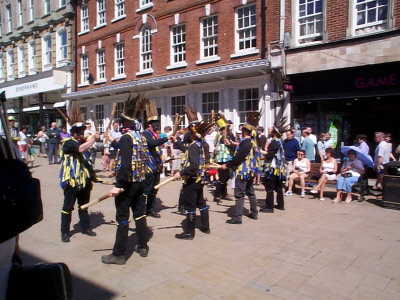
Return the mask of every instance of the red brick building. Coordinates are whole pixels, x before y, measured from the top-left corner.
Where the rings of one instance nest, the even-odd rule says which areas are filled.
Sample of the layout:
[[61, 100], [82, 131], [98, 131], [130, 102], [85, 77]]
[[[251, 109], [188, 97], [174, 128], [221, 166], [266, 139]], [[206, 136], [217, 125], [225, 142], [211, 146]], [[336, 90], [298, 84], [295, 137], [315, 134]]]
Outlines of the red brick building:
[[[198, 0], [187, 1], [145, 0], [78, 0], [77, 4], [76, 17], [77, 22], [76, 51], [77, 62], [75, 92], [64, 94], [63, 99], [70, 101], [77, 101], [86, 112], [94, 109], [101, 132], [109, 122], [111, 108], [113, 103], [117, 102], [119, 111], [130, 93], [145, 92], [150, 99], [155, 99], [160, 112], [162, 127], [173, 124], [172, 116], [176, 113], [183, 114], [183, 105], [193, 105], [201, 116], [209, 114], [211, 110], [223, 112], [227, 118], [233, 120], [235, 128], [244, 120], [246, 112], [262, 108], [265, 112], [260, 124], [265, 126], [274, 122], [276, 113], [283, 111], [282, 73], [271, 70], [269, 62], [269, 49], [279, 46], [279, 14], [279, 1], [231, 0], [214, 0], [210, 1]], [[118, 111], [113, 118], [118, 118]], [[87, 120], [92, 118], [87, 114]]]

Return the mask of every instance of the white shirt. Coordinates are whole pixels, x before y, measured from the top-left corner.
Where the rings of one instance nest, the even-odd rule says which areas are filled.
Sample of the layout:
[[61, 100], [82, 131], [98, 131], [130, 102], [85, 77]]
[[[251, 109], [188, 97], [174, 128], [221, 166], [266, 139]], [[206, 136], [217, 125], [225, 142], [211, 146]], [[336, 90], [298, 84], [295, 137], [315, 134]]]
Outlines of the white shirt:
[[374, 163], [377, 167], [378, 163], [379, 157], [383, 157], [382, 162], [382, 163], [380, 166], [380, 170], [384, 169], [383, 165], [389, 162], [390, 160], [390, 155], [391, 151], [390, 144], [385, 141], [381, 141], [377, 147], [375, 153], [374, 159]]

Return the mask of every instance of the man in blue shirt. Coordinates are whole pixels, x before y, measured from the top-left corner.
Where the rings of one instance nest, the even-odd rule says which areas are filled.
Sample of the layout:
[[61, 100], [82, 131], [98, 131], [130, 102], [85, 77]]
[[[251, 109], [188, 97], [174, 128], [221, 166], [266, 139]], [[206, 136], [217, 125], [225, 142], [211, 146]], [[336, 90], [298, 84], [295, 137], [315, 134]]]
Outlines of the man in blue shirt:
[[[288, 179], [291, 172], [292, 172], [293, 166], [293, 162], [297, 157], [297, 150], [301, 150], [300, 145], [298, 141], [294, 136], [295, 131], [294, 129], [290, 129], [286, 131], [286, 138], [284, 141], [283, 146], [284, 144], [285, 155], [286, 179]], [[286, 187], [288, 184], [288, 180], [286, 180]]]

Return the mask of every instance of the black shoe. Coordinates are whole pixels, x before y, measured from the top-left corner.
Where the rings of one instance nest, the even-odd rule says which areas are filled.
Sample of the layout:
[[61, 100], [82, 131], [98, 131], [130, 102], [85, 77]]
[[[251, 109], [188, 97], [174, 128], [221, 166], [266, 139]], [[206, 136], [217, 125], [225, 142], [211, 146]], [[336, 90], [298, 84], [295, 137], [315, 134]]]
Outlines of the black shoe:
[[125, 256], [124, 255], [118, 256], [116, 256], [112, 254], [108, 255], [103, 255], [102, 258], [102, 262], [105, 264], [111, 264], [124, 265], [126, 262]]
[[247, 215], [247, 216], [252, 219], [255, 220], [259, 219], [258, 218], [258, 215], [255, 213], [252, 212]]
[[362, 202], [366, 200], [365, 199], [364, 197], [360, 197], [358, 200], [358, 202]]
[[184, 207], [180, 207], [182, 208], [178, 208], [180, 209], [178, 210], [180, 214], [185, 215], [186, 213], [185, 208]]
[[139, 253], [141, 257], [146, 257], [148, 256], [149, 248], [148, 246], [139, 248], [139, 247], [137, 244], [134, 249], [135, 252]]
[[61, 237], [62, 242], [66, 243], [69, 242], [70, 242], [69, 235], [68, 233], [63, 233]]
[[84, 229], [86, 230], [82, 230], [81, 233], [89, 236], [94, 236], [98, 235], [96, 233], [91, 230], [93, 229]]
[[221, 199], [222, 198], [216, 197], [213, 199], [213, 202], [216, 202], [218, 204], [222, 202]]
[[262, 209], [261, 209], [258, 211], [265, 213], [274, 213], [274, 209], [264, 208]]
[[285, 210], [285, 208], [284, 207], [280, 207], [277, 205], [274, 206], [274, 207], [279, 210]]
[[229, 219], [231, 220], [227, 220], [226, 223], [231, 224], [242, 224], [242, 221], [233, 219]]
[[180, 234], [176, 234], [175, 237], [175, 238], [185, 240], [193, 240], [193, 238], [194, 238], [192, 234], [188, 233], [184, 233], [184, 232]]
[[208, 228], [200, 228], [200, 232], [201, 231], [206, 234], [210, 234], [210, 229]]
[[147, 216], [150, 216], [154, 218], [161, 218], [161, 215], [153, 211], [149, 211], [147, 214]]

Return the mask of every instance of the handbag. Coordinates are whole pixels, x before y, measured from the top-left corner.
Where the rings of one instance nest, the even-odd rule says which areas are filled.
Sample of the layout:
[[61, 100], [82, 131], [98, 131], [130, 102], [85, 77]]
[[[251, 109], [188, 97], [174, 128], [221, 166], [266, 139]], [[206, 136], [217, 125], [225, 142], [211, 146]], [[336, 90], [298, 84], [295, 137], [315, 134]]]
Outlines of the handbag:
[[314, 175], [310, 178], [317, 181], [320, 181], [318, 180], [322, 177], [322, 173], [318, 173]]
[[31, 174], [25, 163], [20, 160], [14, 159], [12, 160], [0, 160], [0, 243], [5, 241], [13, 237], [26, 230], [43, 219], [43, 209], [41, 196], [40, 183], [38, 179], [32, 178]]
[[344, 172], [346, 173], [342, 174], [342, 177], [347, 178], [352, 177], [352, 173], [348, 172]]

